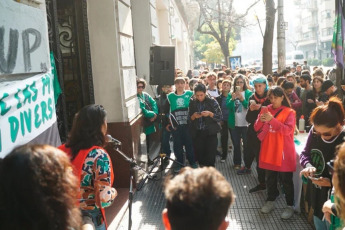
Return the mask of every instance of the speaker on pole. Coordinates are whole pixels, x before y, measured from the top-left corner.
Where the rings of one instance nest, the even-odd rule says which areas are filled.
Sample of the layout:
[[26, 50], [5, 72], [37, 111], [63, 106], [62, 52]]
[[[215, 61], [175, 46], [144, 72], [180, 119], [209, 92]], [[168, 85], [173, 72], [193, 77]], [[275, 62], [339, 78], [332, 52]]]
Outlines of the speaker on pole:
[[173, 85], [174, 83], [175, 69], [175, 47], [173, 46], [152, 46], [150, 49], [150, 85]]

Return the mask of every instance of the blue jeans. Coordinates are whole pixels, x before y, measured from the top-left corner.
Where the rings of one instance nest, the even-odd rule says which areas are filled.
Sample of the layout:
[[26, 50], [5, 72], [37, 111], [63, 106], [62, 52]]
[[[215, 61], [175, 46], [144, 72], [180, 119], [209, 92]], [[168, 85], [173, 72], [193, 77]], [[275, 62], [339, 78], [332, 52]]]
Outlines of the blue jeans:
[[91, 220], [96, 230], [106, 230], [105, 224], [103, 218], [102, 219], [102, 214], [100, 209], [97, 209], [93, 210], [81, 210], [83, 218], [83, 224], [91, 222], [89, 221], [84, 221], [87, 220]]
[[176, 130], [172, 130], [173, 141], [173, 145], [174, 153], [178, 162], [182, 164], [184, 164], [183, 159], [183, 155], [184, 149], [183, 151], [183, 146], [185, 146], [186, 154], [186, 156], [188, 160], [190, 165], [195, 164], [195, 159], [193, 150], [192, 139], [190, 134], [188, 125], [178, 125]]
[[314, 224], [314, 225], [316, 229], [317, 230], [329, 230], [330, 226], [330, 224], [326, 221], [328, 220], [323, 220], [323, 221], [317, 217], [315, 216], [313, 216]]
[[171, 153], [170, 144], [169, 139], [170, 141], [171, 132], [169, 132], [163, 128], [162, 131], [162, 136], [161, 145], [163, 153], [165, 153], [167, 157], [170, 157]]
[[234, 129], [230, 128], [229, 131], [230, 129], [231, 138], [233, 143], [234, 149], [234, 154], [233, 161], [234, 165], [241, 165], [242, 160], [241, 155], [241, 138], [243, 141], [243, 151], [245, 155], [247, 152], [247, 127], [241, 127], [235, 126], [235, 128]]

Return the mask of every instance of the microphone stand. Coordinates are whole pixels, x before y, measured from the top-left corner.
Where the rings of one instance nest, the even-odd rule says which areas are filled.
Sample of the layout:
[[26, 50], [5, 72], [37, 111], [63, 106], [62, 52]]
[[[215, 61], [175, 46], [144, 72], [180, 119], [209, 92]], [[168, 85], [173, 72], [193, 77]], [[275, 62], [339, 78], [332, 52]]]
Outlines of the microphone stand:
[[162, 144], [163, 136], [163, 129], [165, 129], [165, 127], [163, 127], [163, 124], [162, 117], [166, 115], [163, 113], [159, 113], [158, 116], [159, 120], [159, 124], [161, 128], [159, 132], [160, 134], [160, 148], [158, 156], [153, 159], [154, 164], [153, 165], [149, 172], [148, 171], [147, 176], [142, 179], [139, 183], [137, 187], [137, 191], [140, 191], [144, 185], [146, 181], [146, 180], [156, 178], [156, 175], [152, 176], [150, 176], [153, 171], [160, 162], [159, 171], [156, 171], [161, 173], [161, 179], [164, 169], [164, 159], [168, 159], [170, 161], [174, 162], [182, 167], [184, 167], [184, 165], [177, 161], [167, 156], [166, 153], [163, 152]]
[[144, 172], [149, 179], [151, 177], [149, 173], [147, 172], [137, 164], [135, 160], [129, 157], [119, 149], [120, 145], [115, 143], [112, 143], [113, 147], [114, 150], [122, 156], [124, 160], [128, 162], [130, 166], [130, 178], [129, 197], [128, 209], [129, 211], [128, 230], [131, 230], [132, 224], [132, 208], [133, 194], [133, 190], [134, 172], [136, 170], [140, 170]]

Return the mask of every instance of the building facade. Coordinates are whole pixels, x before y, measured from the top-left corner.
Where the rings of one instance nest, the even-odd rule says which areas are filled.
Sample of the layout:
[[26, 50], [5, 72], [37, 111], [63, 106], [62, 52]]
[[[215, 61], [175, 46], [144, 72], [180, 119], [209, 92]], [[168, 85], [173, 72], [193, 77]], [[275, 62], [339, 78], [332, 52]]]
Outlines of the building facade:
[[303, 0], [299, 1], [295, 1], [296, 9], [300, 9], [295, 11], [296, 26], [295, 30], [297, 39], [297, 48], [303, 52], [306, 59], [317, 59], [322, 60], [331, 57], [331, 45], [332, 41], [334, 20], [335, 10], [335, 5], [334, 1], [328, 0], [317, 0], [313, 1], [307, 0]]

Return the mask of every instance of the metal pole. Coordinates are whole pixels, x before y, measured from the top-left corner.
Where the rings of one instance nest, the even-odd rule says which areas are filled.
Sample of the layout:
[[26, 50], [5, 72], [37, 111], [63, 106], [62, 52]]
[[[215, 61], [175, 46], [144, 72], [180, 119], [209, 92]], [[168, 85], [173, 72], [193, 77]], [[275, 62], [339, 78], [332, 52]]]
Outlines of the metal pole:
[[284, 15], [284, 0], [278, 0], [278, 15], [277, 32], [278, 60], [278, 72], [280, 72], [286, 68], [286, 60], [285, 41], [285, 34]]

